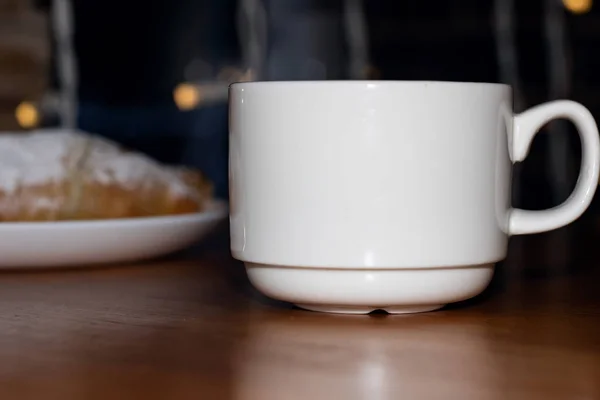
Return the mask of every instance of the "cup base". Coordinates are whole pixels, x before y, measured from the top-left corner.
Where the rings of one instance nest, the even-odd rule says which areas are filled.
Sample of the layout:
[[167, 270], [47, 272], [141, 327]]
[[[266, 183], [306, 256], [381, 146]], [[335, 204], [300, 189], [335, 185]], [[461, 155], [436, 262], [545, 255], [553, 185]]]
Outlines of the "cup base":
[[320, 312], [350, 314], [367, 314], [376, 310], [382, 310], [392, 314], [402, 314], [432, 311], [440, 308], [447, 304], [465, 300], [478, 295], [487, 287], [493, 275], [494, 263], [470, 266], [435, 268], [359, 269], [315, 268], [282, 266], [245, 262], [248, 276], [253, 285], [264, 294], [272, 298], [292, 303], [303, 309]]
[[351, 314], [362, 315], [381, 310], [389, 314], [407, 314], [420, 313], [434, 311], [445, 306], [443, 305], [429, 305], [393, 306], [389, 306], [381, 308], [350, 306], [338, 306], [309, 304], [311, 305], [303, 304], [296, 304], [297, 307], [310, 311], [339, 314]]

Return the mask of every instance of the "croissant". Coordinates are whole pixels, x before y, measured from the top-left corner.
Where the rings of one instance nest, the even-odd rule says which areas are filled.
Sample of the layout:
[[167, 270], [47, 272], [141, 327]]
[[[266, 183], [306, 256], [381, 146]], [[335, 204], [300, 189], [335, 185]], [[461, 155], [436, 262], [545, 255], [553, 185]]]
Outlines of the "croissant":
[[124, 150], [111, 141], [82, 132], [57, 130], [41, 130], [28, 133], [0, 134], [0, 221], [38, 221], [87, 220], [144, 217], [193, 213], [203, 211], [212, 198], [213, 191], [212, 184], [200, 171], [163, 165], [142, 154]]

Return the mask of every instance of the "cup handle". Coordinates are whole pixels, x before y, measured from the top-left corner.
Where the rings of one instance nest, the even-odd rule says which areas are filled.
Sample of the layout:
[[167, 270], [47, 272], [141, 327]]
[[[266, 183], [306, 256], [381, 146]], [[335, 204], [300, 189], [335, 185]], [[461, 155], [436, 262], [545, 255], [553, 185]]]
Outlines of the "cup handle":
[[575, 189], [566, 201], [560, 205], [550, 209], [539, 211], [512, 209], [509, 215], [508, 234], [513, 235], [529, 234], [552, 230], [565, 226], [580, 217], [590, 204], [592, 200], [598, 184], [600, 165], [600, 142], [597, 125], [590, 111], [582, 105], [576, 102], [564, 100], [559, 100], [546, 103], [532, 108], [514, 117], [512, 144], [509, 148], [511, 152], [512, 163], [521, 162], [526, 158], [533, 138], [544, 124], [556, 118], [565, 118], [573, 122], [579, 134], [582, 146], [582, 154], [581, 169]]

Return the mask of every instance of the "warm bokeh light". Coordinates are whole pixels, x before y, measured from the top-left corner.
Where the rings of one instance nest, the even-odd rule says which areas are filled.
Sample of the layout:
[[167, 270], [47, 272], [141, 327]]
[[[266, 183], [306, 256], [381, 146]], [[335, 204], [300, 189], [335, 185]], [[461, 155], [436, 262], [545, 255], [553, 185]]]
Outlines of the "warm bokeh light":
[[32, 103], [28, 102], [21, 102], [17, 107], [15, 111], [15, 116], [19, 125], [23, 128], [32, 128], [37, 126], [39, 122], [39, 113], [36, 107]]
[[245, 82], [250, 81], [254, 79], [254, 73], [252, 69], [247, 69], [245, 72], [237, 68], [231, 67], [226, 67], [222, 69], [218, 73], [217, 79], [223, 82], [233, 83], [236, 82]]
[[253, 69], [247, 69], [240, 79], [240, 82], [246, 82], [255, 80], [255, 74]]
[[243, 72], [236, 68], [232, 67], [225, 67], [219, 71], [217, 78], [218, 80], [228, 82], [237, 82], [243, 74]]
[[190, 110], [196, 108], [201, 101], [201, 94], [199, 88], [195, 85], [187, 83], [182, 84], [178, 85], [174, 92], [174, 100], [178, 108], [182, 110]]
[[374, 80], [379, 80], [381, 77], [381, 71], [376, 67], [372, 65], [368, 65], [363, 71], [363, 75], [365, 79]]
[[571, 12], [577, 14], [581, 14], [590, 11], [592, 4], [592, 0], [563, 0], [564, 7]]

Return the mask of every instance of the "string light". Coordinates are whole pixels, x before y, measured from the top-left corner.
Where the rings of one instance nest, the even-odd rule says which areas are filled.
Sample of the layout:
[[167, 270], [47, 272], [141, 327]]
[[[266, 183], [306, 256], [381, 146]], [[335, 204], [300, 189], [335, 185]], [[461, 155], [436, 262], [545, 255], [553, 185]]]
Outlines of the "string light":
[[74, 27], [72, 1], [66, 0], [53, 0], [51, 3], [52, 31], [56, 48], [56, 63], [60, 95], [60, 122], [63, 127], [70, 128], [75, 128], [77, 125], [77, 95], [78, 75], [76, 57], [74, 49]]
[[575, 14], [581, 14], [589, 12], [592, 6], [592, 0], [562, 0], [564, 7], [569, 11]]
[[29, 102], [21, 102], [15, 110], [15, 117], [17, 121], [22, 128], [28, 129], [33, 128], [37, 126], [39, 122], [39, 112], [33, 104]]
[[175, 88], [174, 95], [174, 100], [176, 104], [179, 109], [187, 111], [196, 108], [201, 101], [202, 97], [199, 88], [195, 85], [187, 83], [182, 83]]
[[236, 18], [237, 24], [237, 30], [242, 52], [242, 60], [246, 67], [252, 70], [254, 79], [265, 79], [265, 66], [268, 62], [267, 55], [267, 15], [265, 7], [264, 0], [240, 0]]
[[[546, 43], [548, 68], [548, 84], [549, 100], [561, 99], [570, 97], [572, 84], [572, 72], [570, 68], [571, 54], [568, 37], [566, 18], [564, 11], [559, 3], [554, 0], [546, 0], [544, 10], [544, 30]], [[572, 162], [568, 144], [568, 127], [564, 121], [553, 121], [547, 128], [549, 141], [548, 146], [549, 156], [547, 160], [548, 166], [547, 170], [551, 179], [553, 193], [555, 197], [555, 201], [560, 202], [567, 198], [570, 191], [570, 182], [573, 177]], [[582, 1], [576, 5], [581, 6]], [[583, 10], [580, 6], [577, 10]], [[566, 0], [562, 3], [567, 4]]]
[[[527, 103], [523, 91], [518, 65], [518, 53], [516, 43], [516, 20], [517, 18], [514, 7], [515, 0], [495, 0], [494, 5], [494, 21], [496, 49], [501, 82], [510, 84], [513, 88], [514, 111], [521, 112], [525, 110]], [[518, 162], [515, 166], [513, 177], [512, 197], [514, 201], [518, 202], [522, 199], [521, 192], [521, 167]]]
[[370, 79], [365, 74], [371, 72], [369, 64], [368, 33], [367, 24], [362, 0], [346, 0], [344, 3], [344, 21], [345, 33], [349, 49], [349, 65], [351, 79]]

